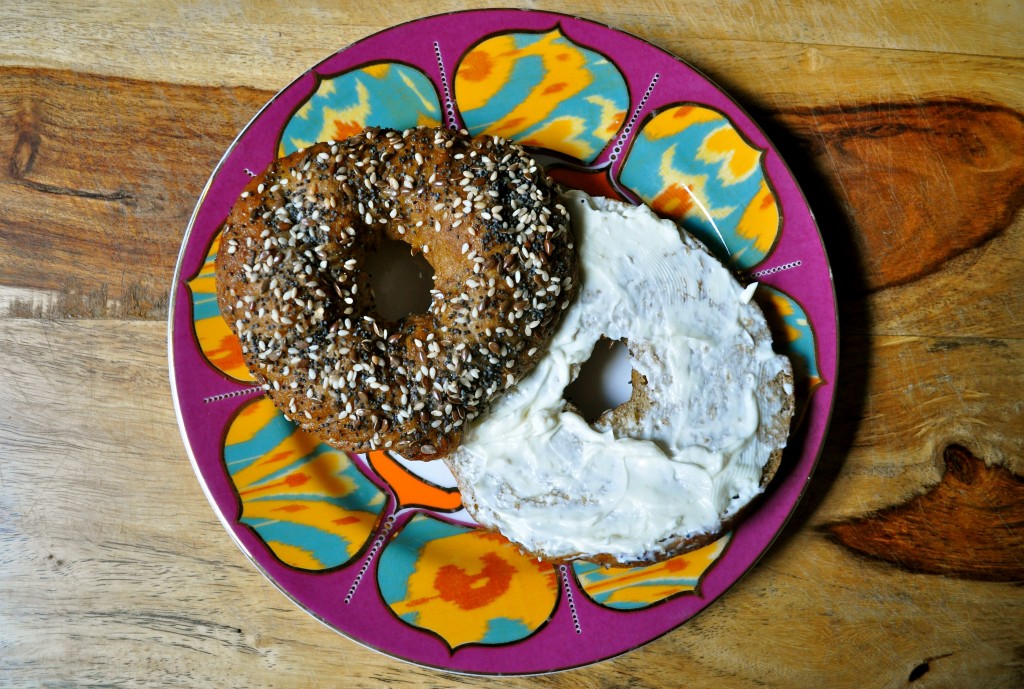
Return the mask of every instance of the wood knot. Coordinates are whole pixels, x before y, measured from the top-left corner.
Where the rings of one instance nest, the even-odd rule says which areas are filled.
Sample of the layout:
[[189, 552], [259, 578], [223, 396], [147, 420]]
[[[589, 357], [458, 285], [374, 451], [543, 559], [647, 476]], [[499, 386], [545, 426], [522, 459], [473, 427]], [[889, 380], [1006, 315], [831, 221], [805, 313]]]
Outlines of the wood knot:
[[41, 144], [41, 136], [36, 125], [37, 118], [32, 107], [21, 109], [14, 118], [15, 144], [9, 162], [9, 172], [12, 178], [20, 180], [31, 171]]
[[979, 580], [1016, 582], [1024, 581], [1024, 479], [1000, 466], [988, 466], [962, 445], [950, 445], [942, 452], [946, 470], [938, 484], [926, 492], [903, 503], [861, 517], [825, 525], [823, 529], [833, 541], [855, 552], [916, 572]]
[[972, 485], [979, 479], [981, 470], [985, 469], [984, 463], [969, 452], [966, 448], [955, 444], [947, 447], [942, 455], [949, 476], [965, 484]]

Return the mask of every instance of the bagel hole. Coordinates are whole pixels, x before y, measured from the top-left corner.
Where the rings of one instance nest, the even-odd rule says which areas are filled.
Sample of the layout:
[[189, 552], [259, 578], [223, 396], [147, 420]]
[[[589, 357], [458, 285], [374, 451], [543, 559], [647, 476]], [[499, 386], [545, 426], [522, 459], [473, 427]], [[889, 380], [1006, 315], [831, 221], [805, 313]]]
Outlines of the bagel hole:
[[627, 346], [624, 340], [613, 340], [602, 336], [595, 345], [590, 357], [581, 367], [575, 380], [566, 387], [562, 397], [577, 410], [588, 423], [594, 423], [607, 411], [614, 409], [628, 402], [632, 395], [632, 375], [633, 371]]
[[434, 282], [434, 271], [428, 261], [420, 254], [412, 254], [408, 243], [383, 237], [377, 250], [368, 254], [364, 264], [374, 298], [377, 312], [383, 319], [396, 321], [407, 316], [426, 312], [431, 302], [431, 292]]

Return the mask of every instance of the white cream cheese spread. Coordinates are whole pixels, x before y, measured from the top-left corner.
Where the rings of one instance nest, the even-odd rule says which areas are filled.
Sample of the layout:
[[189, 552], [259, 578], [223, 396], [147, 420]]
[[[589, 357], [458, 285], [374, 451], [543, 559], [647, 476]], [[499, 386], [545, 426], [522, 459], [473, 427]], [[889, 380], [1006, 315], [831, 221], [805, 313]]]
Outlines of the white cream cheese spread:
[[[774, 451], [785, 446], [793, 406], [790, 362], [774, 352], [763, 315], [743, 286], [698, 242], [648, 209], [571, 191], [565, 195], [580, 253], [580, 285], [576, 302], [570, 306], [546, 356], [484, 416], [469, 426], [458, 450], [446, 460], [458, 478], [468, 509], [483, 526], [495, 528], [526, 550], [553, 559], [600, 556], [622, 562], [648, 561], [668, 556], [686, 539], [718, 532], [724, 523], [763, 490], [761, 477]], [[613, 419], [610, 411], [591, 425], [568, 406], [562, 394], [601, 337], [626, 341], [633, 368], [646, 379], [642, 413]]]

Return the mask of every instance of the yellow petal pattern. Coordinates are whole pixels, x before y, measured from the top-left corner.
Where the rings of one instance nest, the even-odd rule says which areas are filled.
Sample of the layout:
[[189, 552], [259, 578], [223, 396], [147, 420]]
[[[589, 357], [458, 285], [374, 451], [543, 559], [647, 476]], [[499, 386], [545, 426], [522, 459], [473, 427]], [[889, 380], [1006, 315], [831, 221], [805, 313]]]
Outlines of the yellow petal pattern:
[[597, 604], [614, 609], [629, 610], [645, 608], [682, 594], [695, 591], [703, 575], [721, 555], [732, 535], [726, 535], [713, 543], [698, 550], [677, 556], [656, 564], [640, 567], [623, 567], [605, 568], [590, 563], [574, 562], [573, 569], [582, 590]]
[[473, 136], [484, 133], [512, 139], [529, 146], [549, 149], [589, 163], [611, 142], [623, 123], [628, 105], [628, 90], [621, 72], [602, 55], [575, 43], [556, 29], [544, 33], [512, 33], [493, 36], [477, 44], [460, 61], [454, 81], [455, 98], [466, 126]]
[[242, 505], [240, 521], [253, 529], [281, 561], [293, 567], [311, 570], [323, 570], [346, 564], [361, 551], [372, 535], [386, 504], [385, 494], [362, 474], [347, 454], [318, 442], [289, 421], [264, 396], [242, 408], [229, 427], [224, 446], [225, 464]]
[[707, 107], [685, 104], [665, 108], [649, 116], [641, 126], [628, 151], [620, 173], [620, 181], [663, 217], [671, 218], [700, 239], [721, 259], [736, 268], [747, 269], [761, 262], [771, 250], [781, 230], [781, 217], [777, 202], [763, 170], [763, 152], [749, 144], [725, 116]]
[[307, 147], [319, 141], [341, 140], [358, 133], [370, 125], [401, 130], [421, 125], [439, 126], [441, 118], [441, 106], [435, 87], [428, 77], [415, 67], [401, 63], [385, 61], [367, 65], [323, 79], [309, 99], [299, 107], [282, 132], [277, 154], [282, 156]]
[[386, 602], [398, 617], [409, 624], [436, 633], [451, 648], [469, 644], [503, 644], [523, 639], [537, 631], [552, 614], [559, 595], [558, 580], [553, 566], [525, 556], [502, 536], [478, 529], [455, 525], [421, 514], [414, 517], [395, 537], [381, 555], [378, 571], [378, 584]]
[[193, 321], [196, 337], [202, 354], [211, 365], [228, 376], [240, 382], [249, 382], [254, 380], [245, 364], [239, 340], [221, 315], [218, 307], [215, 278], [215, 262], [222, 231], [218, 231], [212, 243], [199, 273], [186, 283], [192, 296], [193, 312]]

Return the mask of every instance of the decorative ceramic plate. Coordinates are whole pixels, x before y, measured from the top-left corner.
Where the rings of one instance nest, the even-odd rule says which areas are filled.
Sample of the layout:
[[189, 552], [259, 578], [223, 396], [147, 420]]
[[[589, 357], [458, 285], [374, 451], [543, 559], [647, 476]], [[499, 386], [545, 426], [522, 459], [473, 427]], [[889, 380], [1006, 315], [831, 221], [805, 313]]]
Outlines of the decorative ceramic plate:
[[[471, 673], [540, 673], [585, 665], [631, 650], [681, 625], [713, 602], [764, 553], [793, 510], [809, 478], [824, 438], [833, 400], [837, 353], [836, 310], [829, 266], [811, 213], [791, 174], [763, 133], [728, 95], [679, 59], [631, 35], [578, 18], [544, 12], [489, 10], [430, 17], [388, 29], [332, 55], [272, 98], [234, 142], [212, 175], [192, 218], [178, 261], [169, 324], [170, 374], [182, 432], [199, 479], [228, 531], [252, 561], [297, 604], [334, 629], [371, 648], [426, 666]], [[385, 451], [352, 456], [316, 442], [285, 419], [254, 384], [242, 361], [240, 345], [217, 311], [213, 268], [222, 224], [253, 171], [262, 171], [272, 159], [321, 140], [343, 139], [369, 125], [402, 129], [422, 124], [447, 126], [511, 138], [531, 148], [555, 180], [586, 191], [648, 205], [697, 236], [741, 276], [761, 282], [760, 301], [772, 322], [777, 345], [791, 357], [796, 372], [798, 413], [781, 470], [764, 498], [735, 531], [707, 547], [649, 567], [605, 569], [582, 563], [561, 567], [525, 557], [504, 539], [474, 527], [442, 462], [409, 464]]]

